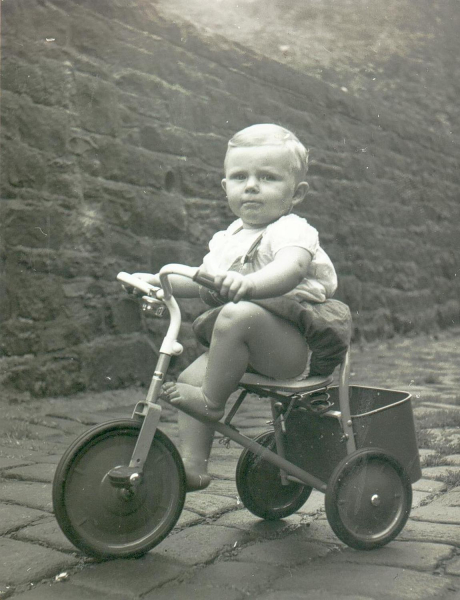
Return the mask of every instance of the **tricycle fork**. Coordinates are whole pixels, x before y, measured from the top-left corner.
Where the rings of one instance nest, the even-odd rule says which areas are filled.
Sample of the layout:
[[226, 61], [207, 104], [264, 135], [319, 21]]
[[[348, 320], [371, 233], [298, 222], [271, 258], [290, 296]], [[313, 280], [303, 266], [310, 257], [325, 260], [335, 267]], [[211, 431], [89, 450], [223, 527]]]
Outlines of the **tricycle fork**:
[[[170, 363], [171, 357], [182, 353], [183, 347], [177, 340], [181, 323], [181, 315], [179, 305], [171, 293], [170, 287], [165, 285], [164, 291], [156, 292], [156, 296], [163, 301], [170, 313], [170, 322], [167, 333], [160, 349], [156, 367], [149, 388], [145, 402], [141, 402], [136, 405], [132, 418], [143, 421], [129, 465], [121, 465], [114, 468], [108, 473], [109, 481], [116, 487], [135, 487], [141, 482], [143, 469], [159, 423], [162, 409], [157, 401], [161, 392], [161, 388]], [[119, 274], [118, 278], [129, 284], [132, 280], [128, 274]]]
[[160, 394], [164, 376], [168, 369], [171, 356], [160, 353], [145, 402], [139, 402], [136, 406], [133, 413], [132, 418], [143, 421], [135, 447], [128, 466], [122, 465], [115, 467], [108, 473], [109, 481], [116, 487], [123, 487], [136, 486], [141, 482], [143, 469], [146, 460], [151, 446], [160, 420], [162, 409], [157, 400]]

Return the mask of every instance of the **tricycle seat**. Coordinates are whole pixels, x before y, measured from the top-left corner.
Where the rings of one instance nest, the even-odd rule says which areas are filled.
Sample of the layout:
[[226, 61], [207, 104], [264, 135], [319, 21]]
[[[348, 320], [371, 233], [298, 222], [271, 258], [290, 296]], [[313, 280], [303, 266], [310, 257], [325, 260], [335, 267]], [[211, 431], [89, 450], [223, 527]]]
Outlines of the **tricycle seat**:
[[245, 373], [240, 383], [240, 387], [256, 387], [278, 391], [298, 393], [312, 392], [316, 390], [322, 389], [333, 383], [333, 376], [314, 376], [300, 380], [292, 379], [280, 380], [274, 379], [253, 373]]

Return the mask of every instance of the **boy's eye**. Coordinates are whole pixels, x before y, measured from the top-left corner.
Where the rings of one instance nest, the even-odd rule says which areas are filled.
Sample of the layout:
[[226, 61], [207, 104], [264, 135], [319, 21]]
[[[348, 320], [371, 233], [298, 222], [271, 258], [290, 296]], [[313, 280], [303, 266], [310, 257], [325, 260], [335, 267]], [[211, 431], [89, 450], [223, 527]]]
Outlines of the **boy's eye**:
[[231, 175], [231, 179], [237, 180], [241, 181], [245, 179], [247, 177], [242, 173], [236, 173]]
[[262, 180], [267, 181], [275, 181], [276, 179], [276, 177], [274, 175], [270, 174], [263, 174], [261, 177]]

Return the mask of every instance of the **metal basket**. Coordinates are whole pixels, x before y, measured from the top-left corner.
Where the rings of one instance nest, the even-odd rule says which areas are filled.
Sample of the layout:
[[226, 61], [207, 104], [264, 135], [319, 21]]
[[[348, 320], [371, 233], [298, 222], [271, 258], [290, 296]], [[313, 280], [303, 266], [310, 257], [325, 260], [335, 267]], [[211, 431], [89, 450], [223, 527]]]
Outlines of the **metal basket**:
[[[405, 392], [358, 386], [349, 386], [351, 419], [357, 449], [364, 448], [381, 448], [394, 456], [406, 470], [412, 483], [421, 478], [421, 471], [411, 403], [411, 395]], [[338, 387], [333, 386], [328, 390], [333, 406], [329, 412], [322, 415], [316, 415], [304, 408], [294, 408], [286, 424], [287, 432], [286, 454], [288, 459], [323, 481], [327, 481], [338, 462], [347, 455], [346, 440], [343, 434], [339, 412]]]

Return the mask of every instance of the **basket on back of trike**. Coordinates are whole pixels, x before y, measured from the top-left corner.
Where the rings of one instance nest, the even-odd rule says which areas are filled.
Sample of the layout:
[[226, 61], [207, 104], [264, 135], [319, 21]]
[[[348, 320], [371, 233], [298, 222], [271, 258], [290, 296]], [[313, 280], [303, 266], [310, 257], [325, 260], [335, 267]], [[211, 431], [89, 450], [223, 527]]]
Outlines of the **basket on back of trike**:
[[[323, 391], [328, 397], [328, 409], [321, 413], [311, 408], [308, 399], [296, 401], [291, 407], [278, 396], [274, 409], [284, 415], [284, 433], [266, 432], [257, 440], [268, 447], [281, 446], [286, 459], [326, 484], [325, 488], [314, 486], [325, 492], [326, 514], [331, 527], [340, 539], [354, 548], [369, 549], [383, 546], [396, 537], [406, 523], [411, 508], [412, 498], [411, 484], [421, 477], [419, 456], [415, 433], [410, 395], [404, 392], [357, 386], [348, 386], [349, 412], [345, 425], [340, 407], [340, 386], [332, 386]], [[263, 518], [281, 518], [298, 510], [306, 500], [311, 490], [291, 477], [280, 483], [279, 468], [245, 450], [238, 464], [236, 483], [245, 506], [255, 514]], [[281, 442], [276, 443], [276, 437], [281, 438]]]

